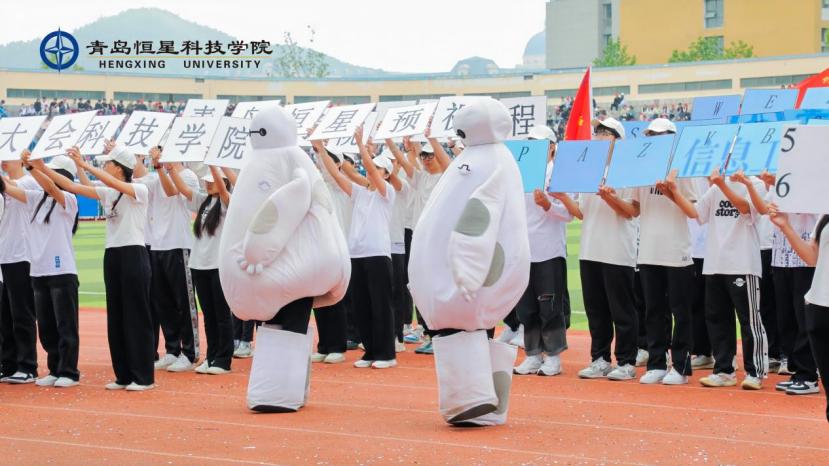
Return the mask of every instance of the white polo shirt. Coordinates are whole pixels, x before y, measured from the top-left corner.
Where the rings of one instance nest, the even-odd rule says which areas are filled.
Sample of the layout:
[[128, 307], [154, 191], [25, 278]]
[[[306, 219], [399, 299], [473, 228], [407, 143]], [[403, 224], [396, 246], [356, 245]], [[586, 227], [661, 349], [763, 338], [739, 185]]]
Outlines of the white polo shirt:
[[[39, 210], [37, 208], [44, 196], [44, 192], [37, 190], [25, 190], [27, 200], [26, 205], [30, 219], [34, 215], [34, 221], [29, 225], [28, 232], [31, 248], [31, 262], [30, 277], [42, 277], [69, 274], [77, 274], [72, 237], [72, 232], [76, 216], [78, 212], [78, 204], [76, 196], [71, 193], [64, 192], [65, 208], [57, 203], [51, 208], [54, 199], [50, 197], [46, 198]], [[45, 224], [45, 219], [51, 209], [49, 222]]]
[[149, 193], [147, 186], [140, 183], [132, 183], [136, 198], [123, 194], [118, 201], [117, 206], [112, 207], [121, 193], [115, 189], [104, 186], [95, 188], [98, 196], [103, 207], [106, 218], [106, 248], [111, 248], [129, 246], [145, 246], [145, 231]]
[[[27, 234], [29, 227], [31, 216], [26, 204], [14, 201], [9, 195], [3, 195], [5, 202], [5, 211], [0, 222], [0, 264], [8, 264], [31, 261], [31, 240]], [[40, 186], [31, 175], [27, 174], [14, 182], [21, 190], [41, 190]]]

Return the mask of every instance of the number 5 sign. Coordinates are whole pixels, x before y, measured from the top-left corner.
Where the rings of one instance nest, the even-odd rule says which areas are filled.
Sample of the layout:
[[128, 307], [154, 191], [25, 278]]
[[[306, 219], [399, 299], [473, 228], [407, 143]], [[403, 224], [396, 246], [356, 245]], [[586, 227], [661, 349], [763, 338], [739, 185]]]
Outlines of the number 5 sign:
[[794, 125], [784, 127], [781, 138], [780, 153], [775, 190], [776, 202], [782, 212], [821, 214], [829, 213], [829, 183], [826, 179], [826, 175], [829, 171], [829, 126], [813, 126]]

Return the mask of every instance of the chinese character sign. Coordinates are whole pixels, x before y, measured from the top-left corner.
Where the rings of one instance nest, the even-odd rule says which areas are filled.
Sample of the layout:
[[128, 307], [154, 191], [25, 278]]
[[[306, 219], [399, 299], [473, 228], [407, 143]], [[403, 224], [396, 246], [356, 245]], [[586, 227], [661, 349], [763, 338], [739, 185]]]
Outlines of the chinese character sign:
[[163, 148], [161, 162], [200, 162], [204, 160], [216, 129], [220, 120], [219, 118], [186, 117], [180, 117], [175, 120]]
[[255, 114], [260, 110], [274, 106], [280, 106], [281, 101], [277, 99], [275, 100], [251, 101], [237, 103], [231, 116], [234, 118], [239, 118], [252, 119]]
[[[354, 133], [351, 136], [332, 139], [328, 140], [328, 144], [334, 146], [347, 153], [358, 153], [359, 149], [356, 143]], [[363, 136], [363, 144], [368, 143], [370, 137], [368, 129], [376, 127], [378, 112], [371, 112], [366, 118], [363, 124], [364, 129]]]
[[555, 161], [548, 188], [548, 192], [579, 193], [596, 193], [603, 179], [610, 149], [610, 141], [562, 141], [557, 146]]
[[532, 96], [530, 97], [522, 97], [501, 99], [500, 102], [506, 107], [512, 118], [513, 123], [512, 128], [512, 132], [508, 139], [526, 139], [531, 129], [535, 126], [546, 125], [546, 115], [547, 107], [546, 96]]
[[693, 120], [702, 120], [717, 119], [723, 122], [722, 119], [739, 114], [741, 97], [740, 95], [723, 95], [717, 96], [697, 97], [693, 99], [691, 118]]
[[434, 138], [439, 138], [452, 137], [456, 136], [453, 123], [455, 114], [462, 108], [477, 99], [482, 98], [477, 96], [449, 96], [440, 98], [430, 127], [430, 136]]
[[246, 164], [247, 160], [245, 156], [249, 149], [249, 129], [250, 119], [242, 118], [222, 117], [215, 132], [211, 143], [204, 161], [205, 164], [236, 169], [240, 169]]
[[134, 111], [131, 115], [126, 124], [116, 139], [116, 143], [121, 144], [136, 154], [143, 155], [148, 155], [151, 148], [158, 145], [175, 118], [175, 115], [171, 113], [149, 112], [145, 111]]
[[53, 118], [32, 152], [31, 159], [38, 159], [56, 156], [65, 154], [66, 150], [75, 145], [83, 132], [95, 116], [95, 111], [61, 115], [59, 115]]
[[222, 99], [217, 99], [213, 100], [205, 99], [188, 99], [187, 103], [181, 117], [209, 117], [216, 118], [224, 116], [230, 100]]
[[[386, 112], [393, 108], [414, 106], [419, 104], [416, 100], [408, 100], [404, 101], [388, 101], [378, 102], [375, 108], [375, 112], [378, 116], [377, 123], [370, 134], [372, 137], [378, 128], [380, 122], [384, 119]], [[425, 101], [420, 103], [426, 103]]]
[[115, 115], [95, 116], [87, 127], [83, 131], [76, 144], [83, 155], [99, 155], [103, 154], [105, 141], [113, 138], [123, 122], [126, 115], [122, 114], [120, 115]]
[[330, 101], [320, 101], [289, 105], [285, 105], [285, 109], [294, 117], [297, 122], [297, 134], [303, 137], [307, 135], [308, 130], [314, 127], [328, 106]]
[[393, 108], [389, 109], [385, 114], [385, 116], [374, 136], [374, 140], [383, 140], [389, 138], [396, 138], [415, 135], [424, 133], [437, 105], [436, 103], [427, 103], [427, 104]]
[[787, 122], [750, 123], [741, 125], [740, 129], [727, 163], [725, 174], [730, 175], [742, 170], [747, 175], [758, 175], [765, 170], [775, 174], [777, 167], [777, 161], [782, 134], [782, 127], [799, 124], [791, 121]]
[[530, 193], [537, 189], [544, 189], [547, 163], [547, 155], [549, 150], [550, 140], [526, 140], [520, 141], [512, 140], [504, 143], [511, 152], [514, 157], [519, 168], [525, 193]]
[[798, 89], [747, 89], [744, 95], [740, 113], [741, 115], [752, 114], [777, 112], [794, 109], [799, 91]]
[[829, 126], [781, 126], [782, 135], [781, 139], [776, 184], [773, 190], [778, 205], [783, 212], [822, 214], [829, 214], [829, 205], [826, 201], [829, 197], [829, 185], [826, 181], [826, 173], [829, 173], [829, 159], [826, 155], [826, 148], [829, 143]]
[[738, 130], [738, 124], [729, 124], [725, 125], [688, 126], [683, 129], [675, 148], [670, 169], [678, 170], [678, 178], [708, 177], [714, 169], [724, 167]]
[[19, 160], [23, 150], [28, 148], [31, 142], [39, 131], [47, 116], [32, 116], [30, 117], [4, 118], [0, 119], [0, 161]]
[[362, 125], [368, 115], [374, 108], [375, 103], [363, 104], [333, 107], [328, 109], [313, 132], [308, 139], [311, 140], [322, 140], [349, 136], [354, 134], [355, 130]]
[[619, 140], [615, 142], [607, 175], [606, 185], [616, 189], [651, 186], [664, 179], [667, 174], [675, 135], [663, 135], [627, 140]]

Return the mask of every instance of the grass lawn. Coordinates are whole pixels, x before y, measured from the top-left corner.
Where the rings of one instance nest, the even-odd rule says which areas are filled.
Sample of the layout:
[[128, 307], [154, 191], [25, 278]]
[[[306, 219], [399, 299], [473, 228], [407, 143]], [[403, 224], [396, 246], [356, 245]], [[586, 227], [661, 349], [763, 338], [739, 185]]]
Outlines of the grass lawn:
[[[105, 226], [103, 222], [82, 222], [74, 239], [77, 266], [79, 271], [80, 291], [80, 306], [91, 308], [105, 308], [105, 292], [103, 280], [103, 258], [105, 242]], [[578, 264], [580, 222], [572, 222], [568, 227], [567, 239], [568, 243], [568, 281], [573, 312], [572, 321], [572, 327], [578, 329], [587, 329], [583, 303]]]

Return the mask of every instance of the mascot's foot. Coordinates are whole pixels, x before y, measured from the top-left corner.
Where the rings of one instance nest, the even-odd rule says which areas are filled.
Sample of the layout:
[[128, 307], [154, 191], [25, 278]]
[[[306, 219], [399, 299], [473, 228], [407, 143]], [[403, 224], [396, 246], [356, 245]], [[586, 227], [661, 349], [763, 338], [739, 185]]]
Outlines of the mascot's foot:
[[306, 404], [310, 381], [310, 358], [312, 341], [309, 335], [290, 332], [266, 325], [261, 327], [257, 334], [257, 349], [254, 355], [250, 375], [247, 394], [247, 405], [249, 409], [258, 412], [277, 413], [294, 412]]
[[448, 423], [457, 426], [461, 427], [476, 426], [476, 424], [466, 422], [473, 419], [496, 411], [498, 407], [495, 405], [486, 403], [476, 406], [461, 413], [447, 420]]
[[262, 405], [257, 405], [250, 408], [253, 411], [260, 413], [294, 413], [298, 411], [298, 409], [291, 408], [278, 406]]

